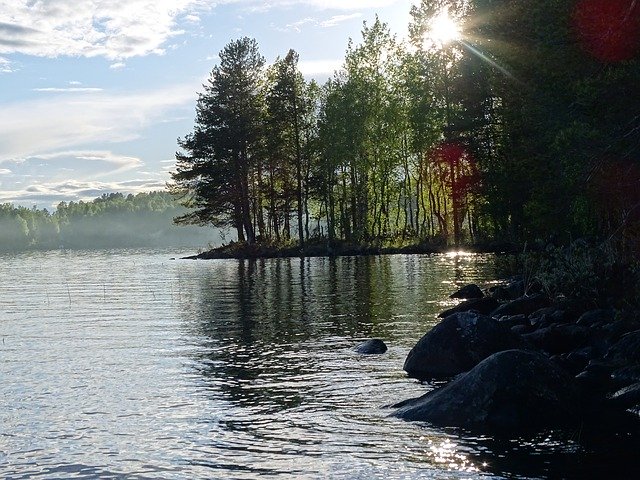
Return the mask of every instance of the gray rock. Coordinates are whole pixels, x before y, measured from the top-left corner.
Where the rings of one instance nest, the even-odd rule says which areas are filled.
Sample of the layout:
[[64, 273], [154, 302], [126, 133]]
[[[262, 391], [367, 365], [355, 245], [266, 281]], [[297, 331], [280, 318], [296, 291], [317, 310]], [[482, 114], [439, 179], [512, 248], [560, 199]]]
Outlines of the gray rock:
[[463, 299], [475, 299], [484, 297], [482, 290], [475, 284], [470, 284], [461, 288], [452, 294], [451, 293], [450, 298]]
[[403, 367], [410, 377], [422, 380], [450, 377], [469, 370], [486, 358], [494, 353], [505, 350], [526, 348], [525, 342], [518, 336], [489, 317], [471, 312], [464, 312], [448, 316], [421, 338], [408, 354]]
[[510, 350], [491, 355], [470, 371], [454, 380], [445, 386], [420, 397], [400, 403], [394, 415], [405, 420], [424, 421], [440, 426], [460, 427], [474, 431], [514, 433], [564, 425], [577, 421], [577, 391], [571, 377], [540, 353], [518, 350]]
[[362, 354], [384, 354], [387, 350], [387, 346], [383, 340], [379, 339], [370, 339], [359, 345], [355, 349], [356, 352]]

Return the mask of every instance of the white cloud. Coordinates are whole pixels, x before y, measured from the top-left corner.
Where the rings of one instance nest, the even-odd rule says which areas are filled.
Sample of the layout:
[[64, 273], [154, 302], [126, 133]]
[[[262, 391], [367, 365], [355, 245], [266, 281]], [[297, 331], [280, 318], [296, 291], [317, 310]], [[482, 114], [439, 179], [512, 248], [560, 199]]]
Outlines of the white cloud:
[[[61, 160], [73, 160], [81, 162], [96, 162], [103, 163], [107, 168], [105, 174], [113, 174], [137, 168], [145, 164], [140, 159], [136, 157], [115, 154], [110, 151], [80, 151], [66, 151], [44, 154], [33, 157], [34, 160], [54, 161]], [[61, 168], [62, 171], [69, 170], [77, 171], [74, 169], [67, 169]]]
[[0, 57], [0, 73], [12, 73], [16, 71], [14, 64], [9, 60], [3, 57]]
[[[59, 0], [52, 1], [15, 0], [0, 0], [0, 54], [21, 54], [48, 57], [66, 56], [89, 57], [102, 56], [114, 61], [112, 68], [120, 67], [124, 59], [152, 54], [164, 54], [167, 40], [185, 33], [184, 28], [192, 28], [200, 23], [203, 15], [223, 4], [236, 4], [248, 12], [257, 12], [282, 8], [291, 8], [302, 5], [319, 10], [357, 11], [363, 9], [373, 9], [398, 4], [408, 7], [407, 0], [272, 0], [268, 2], [253, 0]], [[337, 15], [324, 26], [331, 26], [354, 17], [350, 15]], [[0, 57], [0, 73], [12, 71], [10, 63]]]
[[354, 14], [342, 15], [338, 15], [334, 16], [327, 20], [321, 22], [318, 24], [322, 27], [327, 28], [336, 26], [341, 23], [358, 18], [362, 17], [362, 13], [352, 13]]
[[[350, 11], [364, 9], [372, 9], [385, 7], [397, 4], [403, 4], [408, 8], [411, 4], [405, 0], [303, 0], [272, 0], [268, 2], [257, 0], [223, 0], [216, 3], [219, 4], [242, 4], [246, 11], [251, 12], [263, 12], [277, 8], [292, 7], [303, 5], [314, 8], [318, 10], [333, 10]], [[216, 2], [209, 2], [215, 5]]]
[[[177, 109], [192, 109], [196, 99], [195, 85], [188, 84], [159, 89], [141, 93], [113, 94], [102, 92], [91, 92], [71, 93], [61, 96], [47, 96], [41, 99], [2, 105], [0, 112], [0, 164], [6, 161], [27, 158], [59, 151], [71, 150], [96, 142], [104, 144], [122, 142], [138, 138], [142, 129], [171, 117]], [[184, 112], [180, 112], [180, 117], [184, 117]]]
[[104, 90], [102, 88], [88, 87], [69, 87], [65, 88], [49, 87], [44, 88], [36, 88], [32, 91], [40, 92], [63, 93], [79, 93], [100, 92]]
[[12, 173], [12, 171], [8, 169], [0, 169], [0, 175], [7, 175]]
[[299, 33], [301, 32], [303, 26], [309, 24], [314, 24], [314, 25], [318, 23], [317, 20], [316, 20], [312, 18], [308, 17], [293, 23], [289, 24], [286, 25], [284, 29], [281, 30], [285, 31], [289, 31], [292, 30]]
[[62, 55], [91, 57], [102, 56], [112, 59], [121, 59], [163, 52], [163, 45], [169, 38], [184, 33], [176, 24], [182, 15], [196, 15], [199, 7], [210, 2], [199, 0], [66, 0], [46, 1], [20, 0], [0, 0], [0, 53], [20, 53], [30, 55], [53, 57]]
[[116, 70], [122, 69], [126, 67], [126, 64], [123, 62], [117, 62], [112, 64], [108, 67], [111, 69]]
[[284, 32], [294, 31], [298, 33], [302, 33], [302, 28], [306, 25], [310, 25], [315, 27], [328, 28], [334, 27], [346, 21], [347, 21], [363, 17], [362, 13], [355, 13], [351, 14], [334, 16], [326, 20], [320, 21], [311, 17], [307, 17], [295, 22], [288, 24], [283, 28], [275, 27], [276, 30]]

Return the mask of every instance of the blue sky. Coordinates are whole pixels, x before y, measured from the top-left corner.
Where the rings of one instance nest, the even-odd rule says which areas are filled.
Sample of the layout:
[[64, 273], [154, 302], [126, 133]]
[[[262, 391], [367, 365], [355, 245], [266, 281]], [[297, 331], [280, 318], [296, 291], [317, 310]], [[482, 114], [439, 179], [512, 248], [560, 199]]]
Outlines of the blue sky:
[[0, 201], [48, 209], [62, 201], [91, 199], [106, 192], [135, 193], [163, 188], [173, 166], [177, 139], [192, 130], [196, 97], [217, 59], [217, 53], [231, 40], [245, 35], [256, 38], [268, 63], [292, 48], [300, 52], [300, 67], [305, 76], [323, 82], [341, 65], [349, 37], [359, 40], [363, 21], [371, 22], [377, 13], [401, 39], [406, 35], [411, 0], [273, 0], [264, 2], [239, 0], [0, 0]]

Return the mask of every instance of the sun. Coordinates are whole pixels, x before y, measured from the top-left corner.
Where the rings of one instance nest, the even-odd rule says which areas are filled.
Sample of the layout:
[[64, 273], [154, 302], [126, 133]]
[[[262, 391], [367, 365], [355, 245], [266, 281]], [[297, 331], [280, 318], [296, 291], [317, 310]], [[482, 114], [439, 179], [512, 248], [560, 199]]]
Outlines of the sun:
[[438, 47], [442, 47], [449, 43], [459, 40], [461, 37], [461, 29], [459, 24], [445, 11], [432, 18], [427, 36], [430, 42], [431, 42]]

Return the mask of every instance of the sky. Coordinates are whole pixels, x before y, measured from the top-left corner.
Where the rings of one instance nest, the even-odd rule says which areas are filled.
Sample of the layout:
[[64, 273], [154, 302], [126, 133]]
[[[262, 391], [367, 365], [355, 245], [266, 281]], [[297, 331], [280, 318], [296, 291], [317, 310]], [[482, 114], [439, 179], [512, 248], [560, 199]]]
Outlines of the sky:
[[52, 209], [61, 201], [89, 200], [108, 192], [133, 193], [163, 189], [175, 164], [176, 140], [193, 130], [197, 95], [217, 61], [217, 54], [229, 41], [245, 36], [255, 38], [269, 64], [292, 48], [300, 54], [300, 68], [305, 77], [324, 83], [342, 63], [349, 38], [359, 42], [363, 21], [372, 22], [377, 14], [400, 39], [406, 36], [411, 0], [168, 0], [0, 0], [0, 203]]

